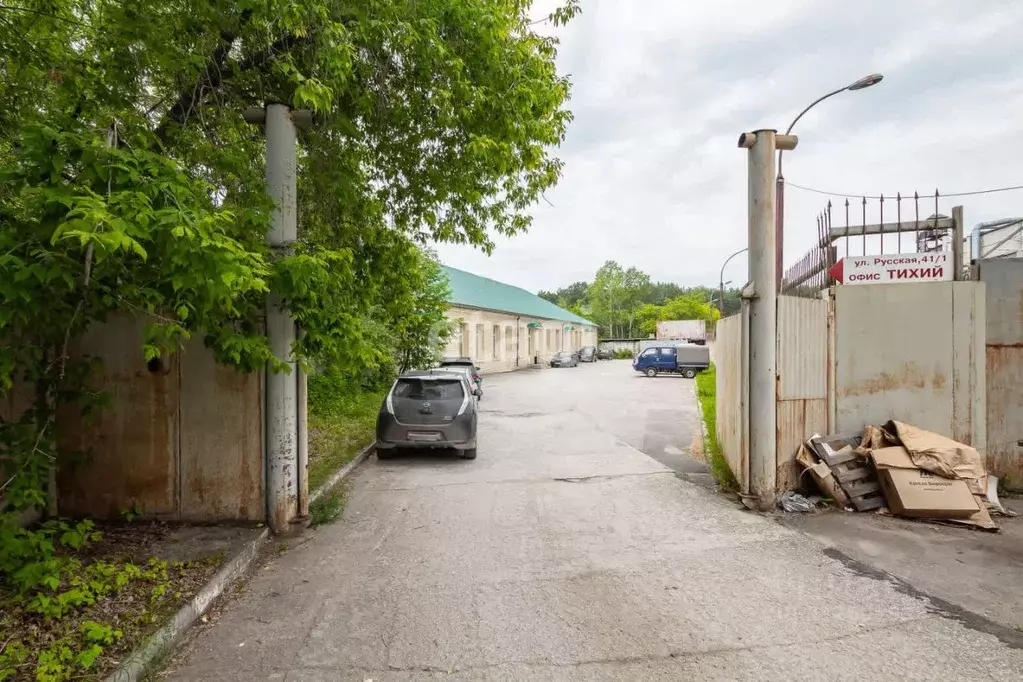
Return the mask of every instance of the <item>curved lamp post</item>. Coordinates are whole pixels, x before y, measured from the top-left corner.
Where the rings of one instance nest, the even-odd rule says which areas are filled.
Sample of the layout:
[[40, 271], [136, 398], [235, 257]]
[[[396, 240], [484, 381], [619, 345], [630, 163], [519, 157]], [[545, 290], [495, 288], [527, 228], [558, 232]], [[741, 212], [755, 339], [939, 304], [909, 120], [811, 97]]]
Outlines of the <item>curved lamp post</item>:
[[724, 262], [720, 270], [719, 287], [719, 311], [723, 318], [724, 287], [725, 283], [723, 277], [724, 270], [728, 263], [735, 257], [743, 253], [748, 251], [748, 246], [730, 255]]
[[[778, 154], [776, 184], [776, 278], [778, 289], [781, 290], [783, 275], [783, 242], [784, 220], [784, 178], [782, 168], [782, 159], [783, 151], [779, 149]], [[848, 85], [830, 92], [815, 100], [807, 106], [796, 116], [788, 127], [785, 134], [790, 134], [794, 126], [808, 111], [821, 102], [833, 96], [846, 91], [855, 91], [864, 89], [875, 85], [883, 80], [883, 74], [876, 73], [863, 77]]]

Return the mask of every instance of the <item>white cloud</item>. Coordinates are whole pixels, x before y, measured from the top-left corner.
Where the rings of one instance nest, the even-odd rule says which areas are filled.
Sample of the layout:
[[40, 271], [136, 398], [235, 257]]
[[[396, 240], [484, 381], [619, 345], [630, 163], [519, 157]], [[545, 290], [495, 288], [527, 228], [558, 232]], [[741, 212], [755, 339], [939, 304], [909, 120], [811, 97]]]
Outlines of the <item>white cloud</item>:
[[[739, 132], [764, 127], [784, 128], [801, 108], [820, 95], [870, 72], [884, 72], [884, 83], [864, 91], [840, 94], [807, 114], [798, 124], [799, 149], [786, 154], [785, 174], [788, 181], [833, 191], [876, 194], [952, 192], [1023, 183], [1023, 128], [1018, 121], [1023, 102], [1023, 4], [1012, 0], [960, 3], [925, 0], [838, 2], [787, 0], [767, 4], [744, 0], [693, 3], [674, 0], [584, 0], [584, 13], [564, 29], [558, 67], [572, 76], [574, 121], [560, 155], [567, 162], [561, 183], [535, 211], [530, 233], [499, 241], [492, 258], [462, 246], [441, 245], [438, 252], [446, 263], [530, 289], [555, 288], [589, 277], [610, 258], [645, 270], [654, 278], [688, 284], [715, 284], [724, 258], [746, 244], [746, 157], [735, 145]], [[816, 237], [815, 217], [828, 199], [790, 187], [786, 195], [786, 263], [797, 261]], [[942, 213], [961, 202], [968, 225], [1008, 215], [1023, 215], [1023, 191], [941, 200]], [[725, 279], [744, 280], [745, 259], [735, 258]], [[845, 218], [840, 199], [836, 199], [836, 221]], [[933, 201], [920, 211], [933, 212]]]

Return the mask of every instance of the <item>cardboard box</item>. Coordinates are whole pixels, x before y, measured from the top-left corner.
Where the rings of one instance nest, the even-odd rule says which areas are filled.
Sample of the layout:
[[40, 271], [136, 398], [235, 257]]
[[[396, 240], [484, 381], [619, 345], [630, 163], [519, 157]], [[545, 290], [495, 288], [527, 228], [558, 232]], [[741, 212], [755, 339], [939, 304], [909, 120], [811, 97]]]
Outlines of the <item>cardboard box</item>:
[[969, 518], [978, 512], [979, 507], [965, 480], [944, 478], [915, 466], [907, 450], [899, 445], [875, 450], [871, 453], [890, 511], [896, 515], [923, 518]]

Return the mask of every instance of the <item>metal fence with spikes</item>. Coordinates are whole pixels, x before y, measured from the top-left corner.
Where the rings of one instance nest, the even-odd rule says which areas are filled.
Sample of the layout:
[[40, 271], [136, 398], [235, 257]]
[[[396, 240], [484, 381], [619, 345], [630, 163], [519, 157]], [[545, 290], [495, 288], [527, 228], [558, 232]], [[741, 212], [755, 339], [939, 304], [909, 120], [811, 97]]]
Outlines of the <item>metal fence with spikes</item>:
[[[816, 297], [833, 282], [828, 272], [838, 260], [847, 256], [948, 251], [952, 245], [953, 220], [939, 211], [940, 192], [936, 189], [932, 195], [921, 196], [917, 191], [911, 196], [898, 193], [891, 195], [864, 196], [853, 200], [846, 198], [839, 217], [839, 224], [835, 225], [835, 207], [830, 200], [816, 218], [817, 238], [814, 244], [802, 258], [785, 272], [781, 286], [781, 293], [789, 295]], [[870, 214], [878, 215], [878, 223], [868, 223]], [[914, 233], [904, 240], [904, 233]]]

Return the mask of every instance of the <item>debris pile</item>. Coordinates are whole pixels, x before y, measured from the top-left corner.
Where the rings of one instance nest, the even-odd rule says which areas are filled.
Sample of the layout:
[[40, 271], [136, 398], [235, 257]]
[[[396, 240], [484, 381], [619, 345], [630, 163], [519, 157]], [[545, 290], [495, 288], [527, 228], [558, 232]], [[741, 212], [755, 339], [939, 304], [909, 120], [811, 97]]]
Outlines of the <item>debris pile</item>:
[[976, 449], [943, 436], [898, 421], [890, 421], [881, 427], [867, 426], [861, 435], [814, 436], [801, 446], [796, 459], [813, 480], [820, 491], [842, 508], [858, 511], [874, 511], [912, 518], [971, 526], [991, 530], [998, 530], [988, 510], [1002, 511], [995, 491], [993, 499], [988, 489], [998, 481], [989, 481], [982, 458]]

